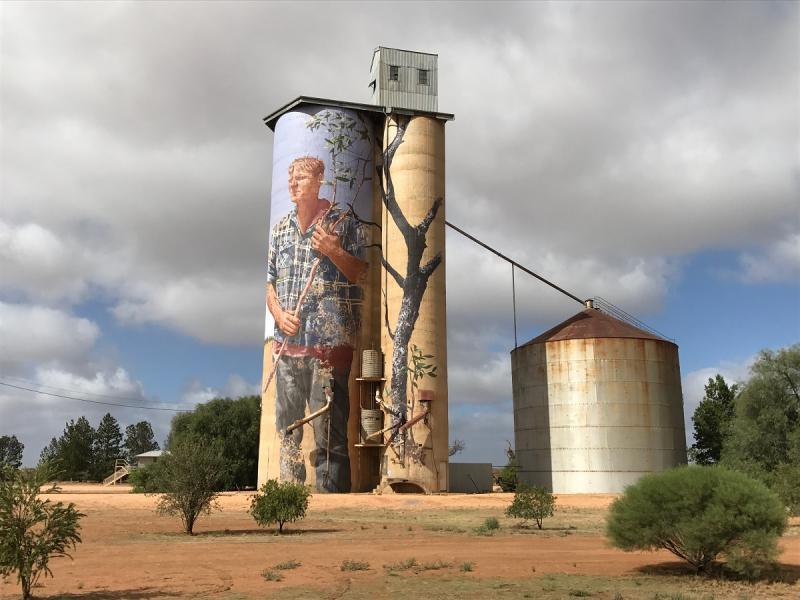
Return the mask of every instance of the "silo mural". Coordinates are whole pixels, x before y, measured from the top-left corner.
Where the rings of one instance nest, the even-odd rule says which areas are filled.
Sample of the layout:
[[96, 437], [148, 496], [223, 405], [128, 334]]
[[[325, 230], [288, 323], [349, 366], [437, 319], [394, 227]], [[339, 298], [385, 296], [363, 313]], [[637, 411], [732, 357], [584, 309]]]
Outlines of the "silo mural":
[[301, 482], [327, 492], [369, 491], [432, 492], [447, 490], [448, 445], [444, 239], [444, 124], [454, 116], [436, 112], [436, 55], [383, 48], [375, 49], [372, 73], [373, 101], [392, 97], [393, 107], [300, 97], [264, 119], [274, 134], [271, 210], [266, 293], [266, 316], [258, 484], [274, 478]]
[[319, 491], [346, 492], [351, 490], [351, 476], [348, 425], [350, 410], [350, 374], [355, 350], [359, 343], [364, 293], [363, 286], [368, 267], [365, 250], [369, 234], [363, 222], [371, 220], [372, 192], [372, 164], [371, 125], [356, 112], [330, 107], [317, 107], [284, 113], [275, 130], [266, 298], [264, 414], [274, 416], [272, 453], [267, 476], [311, 484]]

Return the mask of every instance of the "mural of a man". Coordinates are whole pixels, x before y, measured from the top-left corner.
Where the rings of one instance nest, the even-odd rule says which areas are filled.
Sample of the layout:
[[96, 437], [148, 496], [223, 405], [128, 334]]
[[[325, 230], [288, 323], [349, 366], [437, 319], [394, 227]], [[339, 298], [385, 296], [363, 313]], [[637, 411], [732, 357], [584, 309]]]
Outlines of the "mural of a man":
[[[267, 306], [275, 321], [273, 353], [285, 345], [276, 367], [276, 428], [282, 439], [280, 453], [281, 478], [304, 482], [306, 475], [300, 447], [303, 436], [303, 426], [286, 435], [286, 427], [305, 416], [306, 405], [311, 413], [325, 406], [327, 393], [331, 394], [333, 401], [329, 411], [312, 421], [316, 448], [310, 455], [316, 474], [317, 489], [332, 492], [349, 492], [351, 487], [347, 434], [349, 407], [348, 380], [358, 326], [361, 291], [358, 284], [368, 267], [363, 259], [363, 232], [357, 219], [319, 196], [325, 169], [324, 161], [306, 155], [293, 161], [288, 170], [289, 194], [295, 208], [274, 226], [271, 232], [268, 263]], [[293, 314], [317, 258], [320, 262], [298, 315]]]

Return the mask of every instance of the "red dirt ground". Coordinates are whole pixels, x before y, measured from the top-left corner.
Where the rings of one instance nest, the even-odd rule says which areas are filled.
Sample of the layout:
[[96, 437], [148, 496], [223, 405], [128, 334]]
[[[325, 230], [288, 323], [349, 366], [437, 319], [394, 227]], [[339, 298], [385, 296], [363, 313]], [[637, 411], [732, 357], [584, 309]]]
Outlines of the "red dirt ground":
[[[303, 569], [286, 572], [285, 581], [271, 584], [273, 589], [301, 585], [328, 590], [341, 586], [348, 576], [337, 568], [344, 559], [369, 561], [374, 569], [360, 577], [383, 577], [381, 565], [413, 557], [420, 561], [476, 562], [479, 568], [468, 576], [488, 576], [513, 579], [553, 572], [600, 575], [629, 575], [642, 566], [675, 562], [670, 553], [626, 553], [610, 548], [602, 535], [502, 535], [487, 537], [427, 530], [400, 520], [388, 520], [385, 526], [371, 522], [367, 530], [354, 518], [338, 521], [322, 511], [402, 511], [404, 515], [423, 514], [425, 510], [449, 508], [480, 509], [499, 516], [511, 500], [511, 494], [410, 496], [357, 494], [313, 496], [306, 520], [288, 527], [288, 535], [276, 536], [269, 530], [259, 530], [247, 512], [251, 492], [226, 493], [219, 499], [223, 510], [200, 518], [193, 538], [180, 533], [180, 521], [154, 513], [155, 497], [128, 493], [129, 487], [103, 488], [96, 485], [68, 485], [57, 500], [75, 503], [86, 516], [82, 521], [82, 542], [74, 553], [74, 561], [59, 558], [51, 564], [55, 576], [33, 591], [38, 598], [126, 599], [168, 597], [194, 598], [265, 597], [261, 571], [290, 558], [302, 561]], [[559, 496], [558, 507], [605, 508], [614, 496]], [[781, 563], [800, 566], [800, 536], [783, 537]], [[0, 584], [0, 599], [20, 597], [17, 583], [11, 578]]]

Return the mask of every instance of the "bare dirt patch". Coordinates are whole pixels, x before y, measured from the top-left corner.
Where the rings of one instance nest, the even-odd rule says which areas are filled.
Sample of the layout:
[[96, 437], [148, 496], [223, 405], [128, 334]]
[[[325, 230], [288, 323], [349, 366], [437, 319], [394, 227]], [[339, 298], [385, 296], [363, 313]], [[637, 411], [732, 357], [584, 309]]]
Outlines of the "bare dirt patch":
[[[534, 527], [522, 527], [502, 514], [512, 494], [462, 495], [314, 495], [305, 521], [287, 525], [283, 536], [259, 529], [247, 513], [251, 492], [225, 493], [220, 499], [222, 511], [200, 519], [194, 537], [181, 534], [179, 521], [154, 513], [155, 497], [129, 493], [128, 486], [64, 485], [60, 500], [75, 503], [86, 516], [82, 523], [82, 540], [72, 560], [58, 559], [52, 563], [54, 577], [35, 590], [36, 597], [85, 599], [204, 598], [249, 599], [274, 597], [313, 598], [409, 597], [407, 592], [419, 588], [417, 597], [465, 598], [502, 597], [569, 597], [570, 586], [587, 587], [586, 592], [597, 598], [613, 597], [614, 578], [631, 582], [674, 564], [674, 557], [667, 552], [626, 553], [610, 548], [602, 535], [603, 516], [614, 496], [559, 496], [557, 512], [541, 532]], [[800, 523], [795, 519], [791, 532], [782, 540], [782, 564], [798, 573], [790, 583], [751, 589], [747, 597], [795, 597], [800, 588], [796, 582], [800, 575]], [[301, 563], [294, 569], [280, 570], [281, 581], [269, 581], [261, 574], [291, 560]], [[490, 536], [475, 531], [488, 516], [500, 519], [501, 529]], [[414, 559], [417, 565], [439, 565], [434, 569], [411, 568], [397, 573], [383, 567]], [[10, 579], [0, 585], [0, 598], [18, 597], [18, 586]], [[370, 568], [353, 571], [340, 569], [344, 560], [368, 563]], [[623, 597], [654, 597], [642, 595], [626, 592]]]

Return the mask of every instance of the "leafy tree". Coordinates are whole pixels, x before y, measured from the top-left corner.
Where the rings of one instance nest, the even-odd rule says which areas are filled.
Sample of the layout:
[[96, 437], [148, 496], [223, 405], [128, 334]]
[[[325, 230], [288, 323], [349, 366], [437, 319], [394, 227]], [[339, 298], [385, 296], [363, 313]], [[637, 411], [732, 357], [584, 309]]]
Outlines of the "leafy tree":
[[200, 514], [208, 514], [214, 509], [220, 509], [215, 500], [218, 495], [219, 484], [224, 475], [225, 464], [218, 446], [203, 444], [195, 440], [187, 439], [173, 444], [168, 452], [155, 464], [159, 466], [157, 472], [159, 476], [155, 486], [164, 492], [160, 497], [157, 504], [157, 511], [163, 514], [180, 517], [186, 533], [193, 535], [193, 527]]
[[155, 439], [151, 424], [147, 421], [141, 421], [127, 427], [125, 431], [125, 436], [123, 446], [125, 458], [132, 463], [137, 455], [154, 450], [160, 449], [158, 444]]
[[744, 474], [721, 467], [686, 466], [643, 477], [611, 505], [606, 532], [613, 545], [626, 551], [666, 549], [691, 564], [699, 572], [705, 572], [719, 555], [725, 556], [731, 569], [746, 576], [756, 576], [770, 564], [778, 554], [777, 541], [787, 526], [786, 512], [778, 497], [762, 483]]
[[53, 437], [48, 445], [40, 452], [39, 467], [46, 465], [57, 475], [61, 470], [59, 448], [59, 442], [57, 438]]
[[93, 475], [94, 479], [100, 480], [109, 475], [114, 470], [115, 462], [121, 455], [121, 448], [122, 436], [118, 422], [109, 412], [102, 419], [96, 431], [93, 448]]
[[800, 500], [800, 490], [791, 483], [800, 480], [800, 382], [800, 343], [778, 351], [763, 351], [751, 368], [751, 377], [744, 385], [736, 399], [734, 418], [722, 452], [722, 464], [744, 472], [763, 481], [781, 493], [784, 502], [796, 509]]
[[219, 446], [225, 463], [225, 476], [220, 482], [220, 489], [238, 489], [255, 486], [257, 477], [259, 428], [260, 428], [260, 398], [256, 396], [246, 396], [234, 400], [227, 398], [217, 398], [197, 406], [193, 412], [178, 414], [173, 418], [171, 430], [168, 440], [168, 446], [183, 440], [192, 439], [208, 444], [215, 444]]
[[[31, 590], [41, 576], [53, 576], [48, 564], [51, 558], [67, 556], [71, 557], [69, 553], [81, 540], [79, 533], [79, 519], [85, 515], [78, 512], [73, 504], [54, 503], [40, 498], [41, 488], [49, 479], [49, 474], [45, 468], [32, 471], [15, 471], [10, 478], [0, 482], [0, 575], [5, 577], [13, 573], [17, 574], [17, 581], [21, 584], [23, 600], [31, 598]], [[54, 485], [46, 491], [51, 494], [60, 490]]]
[[77, 421], [71, 420], [65, 426], [62, 436], [57, 439], [53, 438], [50, 443], [42, 452], [40, 459], [40, 466], [47, 464], [55, 471], [57, 476], [63, 480], [85, 480], [90, 478], [93, 464], [93, 448], [95, 432], [85, 417], [81, 416]]
[[532, 520], [536, 522], [538, 528], [542, 530], [543, 519], [554, 514], [555, 503], [556, 497], [543, 487], [537, 486], [528, 486], [524, 484], [520, 484], [517, 488], [511, 505], [506, 509], [505, 514], [510, 517], [523, 519], [523, 521]]
[[263, 527], [277, 522], [281, 534], [285, 523], [299, 520], [304, 518], [309, 502], [310, 492], [308, 488], [301, 484], [288, 481], [282, 482], [275, 480], [269, 480], [260, 488], [260, 493], [255, 495], [251, 502], [250, 513], [258, 524]]
[[497, 478], [497, 482], [500, 486], [503, 492], [514, 492], [517, 487], [519, 466], [514, 449], [512, 448], [511, 443], [507, 441], [507, 447], [506, 452], [508, 460], [507, 464], [501, 471]]
[[12, 469], [19, 469], [22, 464], [24, 445], [19, 441], [15, 435], [8, 436], [4, 435], [0, 437], [0, 468], [6, 467]]
[[714, 378], [710, 378], [705, 386], [705, 394], [694, 413], [693, 417], [695, 442], [689, 450], [689, 455], [693, 462], [703, 465], [714, 464], [720, 462], [724, 439], [728, 434], [734, 415], [734, 401], [739, 387], [736, 383], [729, 386], [721, 375], [717, 374]]

